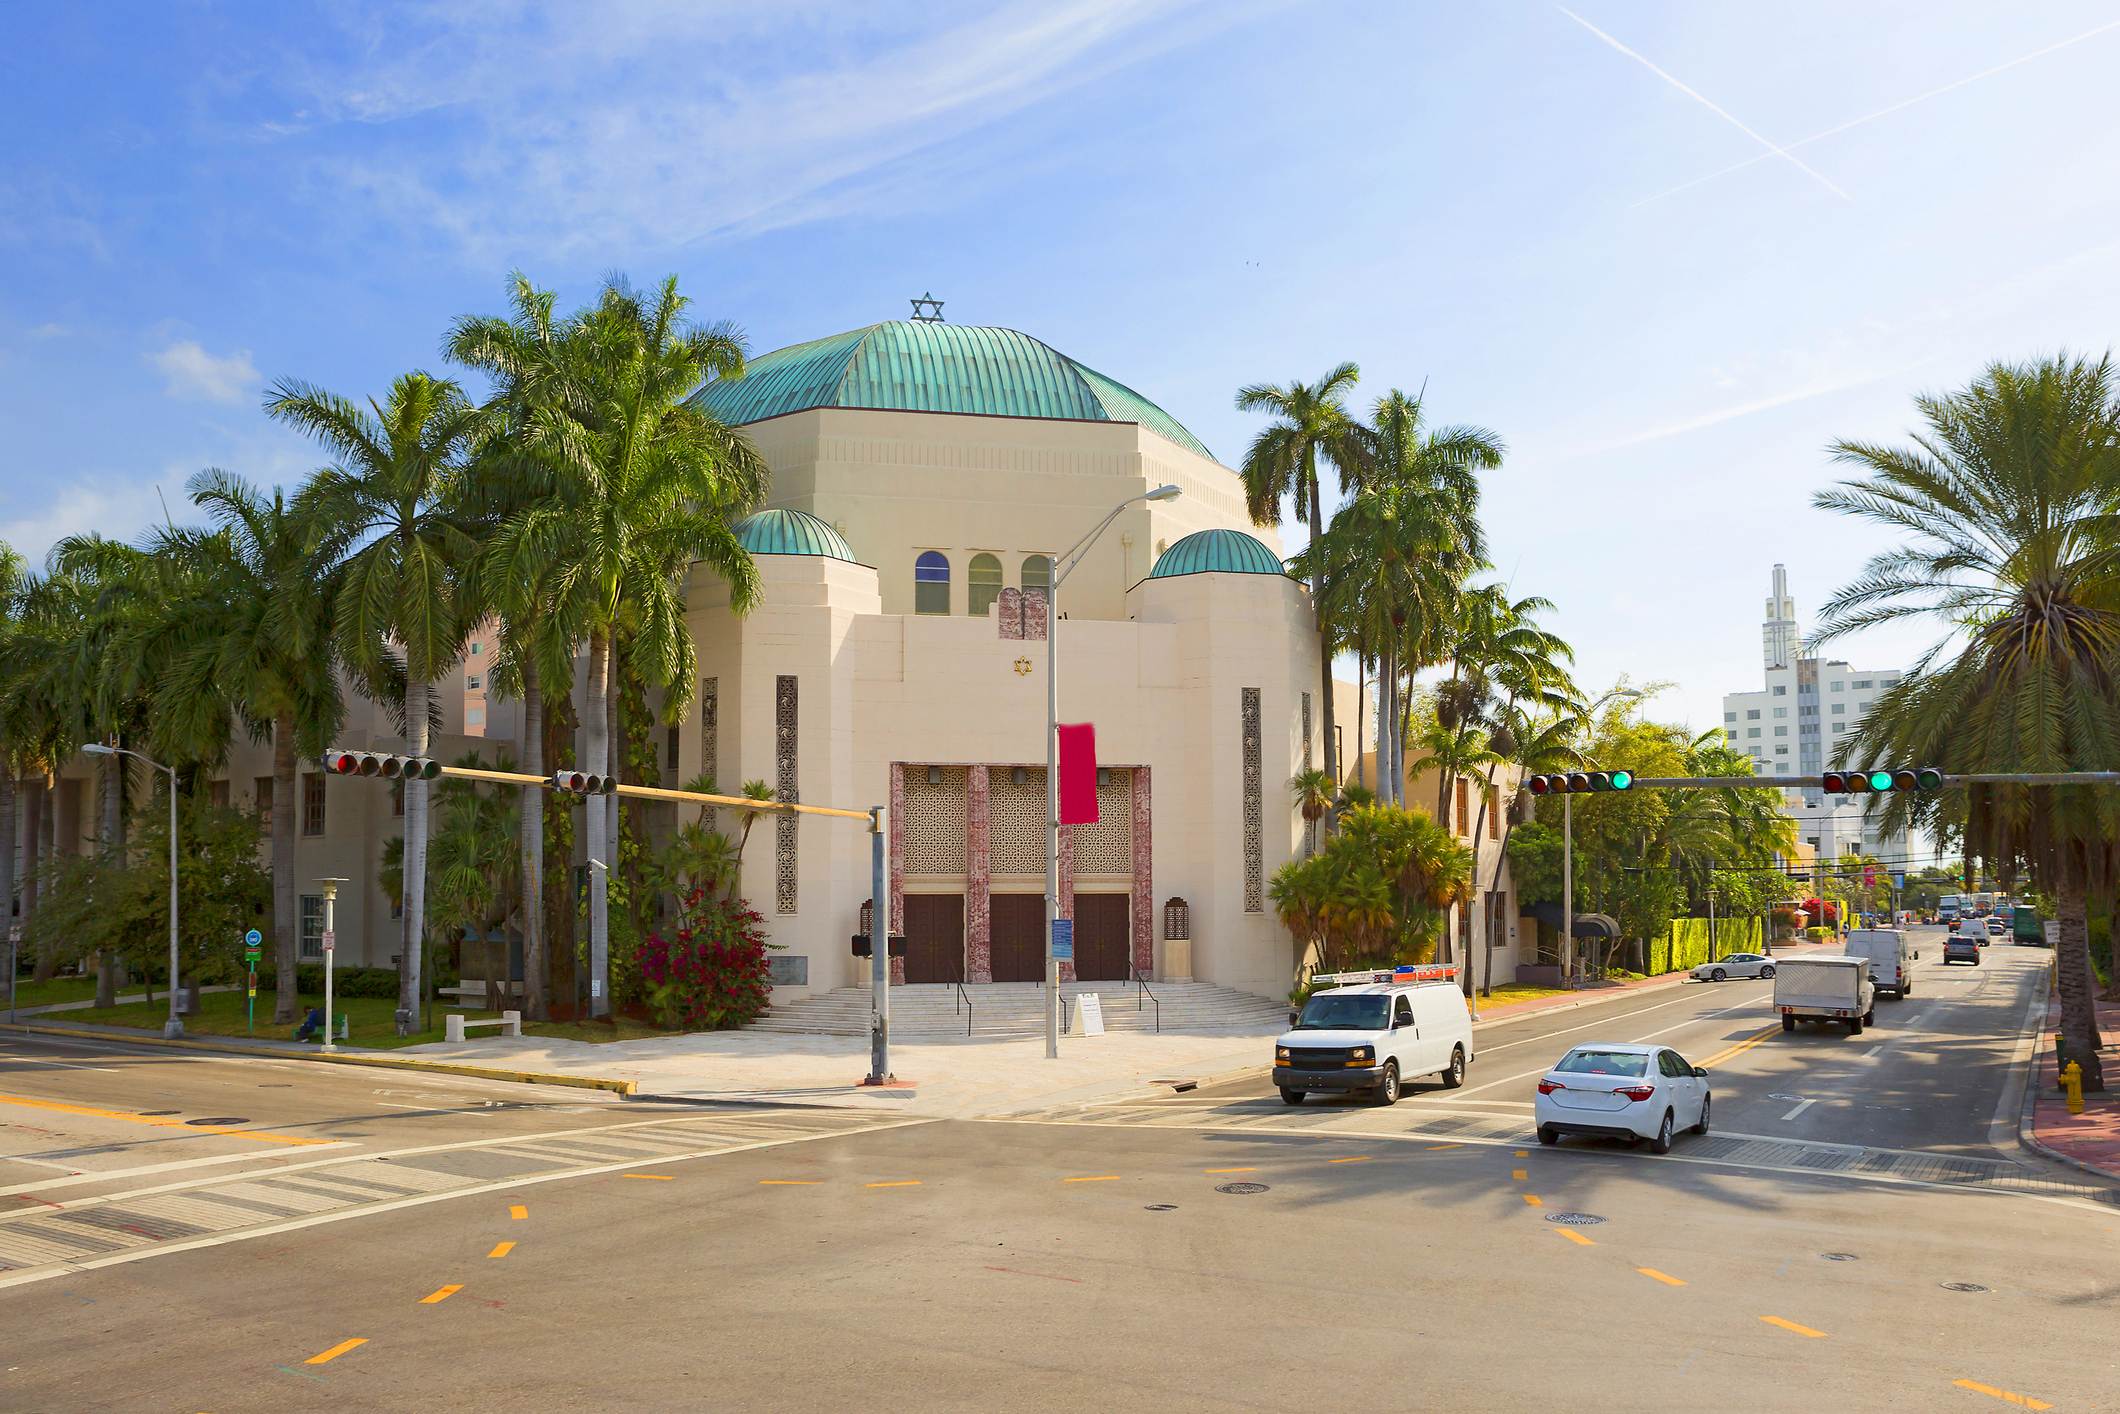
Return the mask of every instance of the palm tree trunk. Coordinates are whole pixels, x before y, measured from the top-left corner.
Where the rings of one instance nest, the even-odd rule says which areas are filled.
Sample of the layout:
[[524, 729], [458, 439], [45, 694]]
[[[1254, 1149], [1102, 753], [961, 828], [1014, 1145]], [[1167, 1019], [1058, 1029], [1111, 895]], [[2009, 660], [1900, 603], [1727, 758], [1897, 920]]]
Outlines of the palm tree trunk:
[[[23, 915], [26, 922], [36, 909], [42, 891], [40, 874], [46, 857], [50, 851], [53, 828], [48, 816], [53, 794], [49, 775], [40, 775], [33, 780], [28, 812], [31, 830], [25, 851], [25, 860], [31, 870], [25, 889]], [[47, 949], [39, 954], [34, 961], [32, 980], [42, 982], [55, 975], [58, 964], [58, 953]]]
[[298, 966], [299, 926], [295, 864], [299, 802], [294, 720], [291, 713], [275, 717], [273, 728], [273, 790], [270, 845], [273, 903], [273, 952], [277, 976], [273, 1025], [294, 1025], [299, 1007]]
[[43, 781], [38, 774], [23, 777], [21, 794], [23, 802], [23, 836], [21, 848], [24, 874], [20, 884], [21, 896], [20, 919], [26, 924], [36, 909], [38, 885], [37, 872], [42, 816]]
[[[610, 773], [609, 733], [609, 697], [611, 640], [600, 630], [590, 635], [585, 753], [590, 774]], [[608, 956], [608, 911], [607, 870], [591, 863], [589, 877], [590, 932], [589, 961], [590, 987], [589, 1012], [592, 1018], [607, 1016], [610, 1011]], [[608, 816], [603, 797], [590, 796], [584, 807], [586, 856], [607, 866], [611, 863], [606, 836]]]
[[[411, 780], [404, 782], [405, 818], [403, 884], [405, 934], [399, 1006], [412, 1012], [416, 1029], [424, 1024], [419, 1012], [424, 998], [424, 918], [426, 859], [429, 818], [427, 781]], [[424, 757], [428, 748], [428, 713], [430, 686], [426, 680], [408, 677], [405, 705], [409, 756]], [[279, 812], [276, 808], [275, 823], [277, 827]]]
[[[544, 791], [526, 788], [520, 792], [519, 831], [523, 859], [520, 873], [521, 925], [524, 940], [525, 1002], [528, 1020], [541, 1022], [549, 1019], [542, 927], [543, 823]], [[543, 703], [536, 665], [531, 655], [525, 654], [521, 664], [524, 686], [523, 773], [542, 777]]]
[[1391, 763], [1388, 747], [1388, 726], [1392, 713], [1392, 690], [1395, 684], [1395, 674], [1392, 669], [1391, 645], [1387, 639], [1380, 657], [1377, 676], [1377, 700], [1373, 749], [1378, 768], [1377, 803], [1388, 806], [1392, 804]]
[[[1485, 896], [1478, 888], [1478, 863], [1479, 843], [1488, 810], [1489, 787], [1492, 782], [1492, 766], [1484, 768], [1480, 804], [1473, 823], [1471, 840], [1473, 896], [1467, 907], [1478, 907], [1480, 911], [1476, 915], [1478, 941], [1486, 955], [1487, 971], [1491, 977], [1492, 940], [1486, 936], [1488, 921], [1484, 900]], [[1468, 953], [1462, 978], [1462, 992], [1469, 997], [1473, 992], [1471, 957]]]
[[[1319, 640], [1320, 656], [1324, 766], [1337, 788], [1340, 778], [1336, 743], [1331, 638], [1323, 609], [1322, 590], [1322, 566], [1313, 569], [1310, 587]], [[1305, 473], [1307, 481], [1310, 543], [1315, 545], [1323, 538], [1322, 509], [1314, 451], [1306, 451]]]
[[0, 740], [0, 922], [11, 926], [15, 921], [14, 911], [16, 892], [17, 798], [12, 758], [5, 742]]
[[2055, 942], [2057, 979], [2061, 1008], [2060, 1050], [2057, 1065], [2063, 1070], [2072, 1061], [2080, 1066], [2083, 1091], [2103, 1092], [2104, 1084], [2095, 1038], [2093, 991], [2088, 952], [2088, 906], [2086, 882], [2078, 845], [2067, 846], [2056, 890], [2058, 937]]
[[[101, 764], [103, 795], [103, 813], [102, 842], [106, 858], [115, 864], [122, 845], [122, 807], [125, 757], [106, 757]], [[96, 1005], [99, 1009], [116, 1006], [117, 988], [116, 981], [117, 959], [112, 950], [99, 948], [96, 959]]]
[[[1358, 637], [1356, 641], [1357, 669], [1357, 733], [1359, 738], [1359, 721], [1366, 688], [1367, 665], [1366, 644]], [[1335, 778], [1331, 794], [1336, 802], [1339, 792], [1339, 783]], [[1356, 774], [1356, 784], [1363, 784], [1359, 762], [1360, 753], [1358, 750], [1358, 762]]]

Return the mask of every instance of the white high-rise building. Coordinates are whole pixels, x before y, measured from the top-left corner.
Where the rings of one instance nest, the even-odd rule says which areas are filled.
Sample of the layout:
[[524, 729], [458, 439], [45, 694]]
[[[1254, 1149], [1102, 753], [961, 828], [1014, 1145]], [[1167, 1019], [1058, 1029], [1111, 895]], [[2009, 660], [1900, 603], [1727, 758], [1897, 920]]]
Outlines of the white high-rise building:
[[[1762, 633], [1765, 684], [1761, 690], [1727, 695], [1723, 700], [1724, 729], [1733, 747], [1750, 755], [1757, 775], [1817, 776], [1840, 758], [1835, 745], [1851, 733], [1883, 691], [1900, 681], [1900, 670], [1855, 670], [1845, 660], [1822, 660], [1803, 646], [1784, 565], [1775, 565]], [[1904, 836], [1883, 836], [1865, 815], [1866, 796], [1826, 796], [1815, 787], [1785, 790], [1783, 807], [1798, 824], [1798, 837], [1816, 848], [1822, 860], [1858, 850], [1890, 864], [1904, 861], [1908, 855]]]

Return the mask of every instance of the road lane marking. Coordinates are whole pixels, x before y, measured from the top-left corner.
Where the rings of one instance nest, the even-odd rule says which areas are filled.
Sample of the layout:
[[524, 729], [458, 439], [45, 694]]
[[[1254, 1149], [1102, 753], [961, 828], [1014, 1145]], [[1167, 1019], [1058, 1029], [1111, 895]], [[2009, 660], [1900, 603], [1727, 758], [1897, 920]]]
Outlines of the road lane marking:
[[1543, 1207], [1542, 1201], [1537, 1195], [1531, 1194], [1524, 1194], [1523, 1198], [1526, 1204], [1535, 1207]]
[[1520, 1150], [1515, 1152], [1515, 1156], [1521, 1158], [1528, 1157], [1528, 1150]]
[[1776, 1317], [1762, 1315], [1761, 1321], [1807, 1337], [1824, 1338], [1826, 1333], [1822, 1332]]
[[527, 1207], [519, 1205], [515, 1205], [510, 1207], [510, 1215], [511, 1219], [527, 1219]]
[[674, 1181], [674, 1176], [636, 1173], [627, 1173], [620, 1176], [628, 1178], [648, 1179], [662, 1181]]
[[2050, 1409], [2053, 1405], [2023, 1395], [1995, 1388], [1969, 1380], [1962, 1379], [1953, 1381], [1953, 1385], [1992, 1396], [2007, 1402], [2034, 1409]]
[[462, 1289], [462, 1284], [444, 1286], [432, 1294], [422, 1299], [419, 1304], [433, 1304], [438, 1303]]
[[1256, 1166], [1248, 1167], [1211, 1169], [1203, 1171], [1208, 1174], [1217, 1174], [1243, 1172], [1253, 1172], [1258, 1171]]
[[160, 1127], [179, 1128], [193, 1134], [224, 1134], [277, 1143], [307, 1146], [333, 1144], [341, 1141], [314, 1139], [280, 1135], [229, 1127], [189, 1124], [180, 1120], [151, 1117], [116, 1111], [44, 1101], [0, 1093], [0, 1102], [62, 1113], [112, 1119]]
[[1777, 1023], [1748, 1038], [1708, 1057], [1696, 1064], [1705, 1069], [1727, 1060], [1761, 1043], [1770, 1036], [1781, 1031], [1781, 1024]]
[[517, 1243], [510, 1241], [505, 1241], [496, 1245], [487, 1255], [489, 1259], [505, 1257]]
[[1328, 1160], [1329, 1163], [1337, 1164], [1342, 1163], [1370, 1161], [1372, 1156], [1358, 1156], [1354, 1157], [1339, 1158]]
[[[28, 1184], [6, 1185], [9, 1193], [27, 1193], [154, 1174], [177, 1170], [239, 1163], [252, 1159], [265, 1159], [277, 1162], [276, 1151], [266, 1150], [171, 1161], [112, 1170], [74, 1170], [75, 1176], [46, 1180]], [[335, 1140], [315, 1147], [360, 1147], [355, 1141]]]
[[1518, 1169], [1512, 1171], [1512, 1176], [1513, 1180], [1520, 1181], [1526, 1180], [1528, 1176], [1526, 1170]]
[[309, 1359], [303, 1363], [314, 1365], [326, 1363], [366, 1342], [368, 1338], [351, 1338]]
[[880, 1182], [867, 1183], [863, 1186], [870, 1188], [901, 1186], [920, 1186], [922, 1181], [893, 1181], [889, 1182]]
[[1807, 1108], [1814, 1104], [1815, 1100], [1805, 1099], [1796, 1105], [1781, 1117], [1783, 1121], [1793, 1120]]
[[1862, 1058], [1867, 1059], [1874, 1058], [1885, 1049], [1885, 1044], [1879, 1044], [1863, 1054]]
[[1121, 1176], [1112, 1175], [1108, 1176], [1086, 1176], [1066, 1178], [1061, 1181], [1068, 1183], [1100, 1181], [1117, 1181]]
[[1460, 1143], [1452, 1143], [1448, 1144], [1429, 1146], [1427, 1151], [1431, 1152], [1465, 1146]]
[[1566, 1228], [1553, 1229], [1564, 1237], [1580, 1245], [1596, 1245], [1593, 1240], [1588, 1238], [1580, 1233]]
[[1661, 1282], [1678, 1287], [1687, 1286], [1687, 1282], [1670, 1276], [1654, 1269], [1642, 1268], [1636, 1270], [1641, 1274]]

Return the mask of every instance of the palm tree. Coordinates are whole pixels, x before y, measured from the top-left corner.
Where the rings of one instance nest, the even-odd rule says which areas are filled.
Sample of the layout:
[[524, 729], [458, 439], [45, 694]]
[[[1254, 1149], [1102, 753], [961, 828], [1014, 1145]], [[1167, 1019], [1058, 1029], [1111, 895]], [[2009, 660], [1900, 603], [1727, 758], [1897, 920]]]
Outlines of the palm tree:
[[340, 724], [342, 708], [331, 648], [331, 584], [317, 572], [316, 535], [277, 491], [268, 498], [245, 480], [217, 469], [194, 475], [187, 489], [219, 529], [168, 528], [151, 536], [145, 554], [168, 563], [185, 593], [140, 604], [141, 623], [128, 640], [154, 680], [158, 735], [178, 757], [215, 761], [226, 755], [231, 718], [274, 747], [271, 846], [277, 986], [274, 1024], [293, 1024], [298, 1004], [297, 813], [298, 760], [322, 754]]
[[[1926, 426], [1906, 449], [1850, 440], [1833, 443], [1835, 458], [1867, 473], [1815, 497], [1817, 506], [1879, 522], [1912, 542], [1878, 555], [1825, 606], [1821, 641], [1870, 625], [1919, 616], [1941, 621], [1947, 632], [1876, 705], [1838, 753], [1836, 763], [1918, 762], [1961, 774], [2107, 770], [2120, 758], [2120, 696], [2114, 674], [2120, 651], [2120, 421], [2110, 357], [2094, 362], [2062, 356], [2023, 365], [1992, 364], [1962, 391], [1915, 400]], [[2120, 809], [2109, 787], [1990, 783], [1937, 793], [1891, 793], [1881, 813], [1884, 828], [1897, 832], [1920, 823], [2005, 879], [2024, 875], [2057, 900], [2057, 980], [2062, 1011], [2059, 1065], [2078, 1064], [2086, 1090], [2102, 1090], [2088, 952], [2088, 890], [2112, 879]]]
[[[0, 685], [0, 918], [12, 920], [16, 893], [15, 860], [17, 844], [16, 831], [15, 761], [9, 709], [10, 692]], [[16, 637], [21, 590], [25, 577], [25, 561], [12, 547], [0, 541], [0, 669], [11, 663], [11, 647]], [[0, 673], [0, 684], [8, 680], [6, 673]]]
[[[688, 402], [710, 379], [742, 376], [743, 338], [729, 325], [692, 326], [674, 276], [644, 295], [617, 278], [607, 283], [597, 304], [576, 317], [556, 386], [538, 399], [525, 446], [556, 469], [552, 494], [510, 516], [496, 534], [489, 565], [498, 579], [545, 583], [558, 624], [589, 642], [586, 754], [591, 772], [610, 774], [613, 643], [623, 629], [646, 676], [665, 689], [665, 715], [677, 720], [689, 704], [694, 664], [692, 639], [683, 622], [685, 583], [695, 563], [704, 564], [729, 584], [731, 611], [745, 614], [760, 601], [759, 576], [729, 524], [763, 500], [771, 475], [749, 439]], [[608, 898], [605, 872], [592, 869], [590, 888], [592, 1015], [608, 1015]], [[608, 859], [607, 810], [594, 800], [586, 808], [590, 857]]]
[[[462, 467], [494, 422], [492, 413], [472, 405], [455, 383], [415, 371], [397, 378], [384, 402], [364, 410], [340, 396], [297, 382], [277, 383], [265, 402], [268, 414], [313, 436], [339, 459], [315, 474], [297, 498], [297, 516], [319, 528], [319, 568], [338, 577], [333, 624], [337, 653], [356, 670], [380, 680], [404, 671], [402, 704], [408, 754], [423, 757], [428, 749], [431, 684], [452, 666], [478, 613], [465, 576], [477, 546], [451, 502]], [[412, 780], [405, 789], [406, 884], [403, 910], [406, 945], [399, 1007], [413, 1009], [421, 998], [429, 783]]]
[[[1284, 498], [1294, 497], [1299, 515], [1307, 516], [1312, 542], [1322, 537], [1324, 521], [1319, 462], [1321, 458], [1336, 467], [1342, 492], [1360, 484], [1366, 473], [1368, 452], [1356, 421], [1346, 409], [1344, 397], [1359, 379], [1358, 365], [1346, 361], [1312, 386], [1293, 381], [1285, 387], [1263, 384], [1245, 386], [1235, 397], [1240, 411], [1273, 413], [1279, 420], [1256, 436], [1241, 466], [1249, 513], [1255, 525], [1279, 526]], [[1317, 618], [1321, 653], [1324, 765], [1335, 781], [1340, 777], [1335, 741], [1332, 659], [1335, 646], [1324, 601], [1322, 566], [1310, 569], [1313, 608]]]

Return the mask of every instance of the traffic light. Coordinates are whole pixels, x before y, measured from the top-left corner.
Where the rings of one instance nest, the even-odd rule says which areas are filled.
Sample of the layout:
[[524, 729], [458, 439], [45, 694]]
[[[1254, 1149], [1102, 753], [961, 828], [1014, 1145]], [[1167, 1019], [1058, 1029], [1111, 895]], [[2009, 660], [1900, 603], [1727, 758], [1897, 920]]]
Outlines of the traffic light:
[[1907, 768], [1849, 772], [1826, 772], [1822, 778], [1822, 789], [1828, 793], [1850, 793], [1940, 789], [1943, 782], [1942, 772], [1937, 768]]
[[1528, 777], [1525, 785], [1535, 795], [1585, 793], [1630, 790], [1634, 780], [1630, 772], [1618, 770], [1539, 775]]
[[322, 767], [327, 774], [409, 780], [434, 780], [442, 774], [442, 764], [430, 758], [404, 756], [388, 753], [330, 751], [321, 758]]
[[616, 777], [575, 771], [556, 771], [552, 778], [552, 788], [559, 792], [586, 796], [605, 796], [615, 794], [618, 783]]

